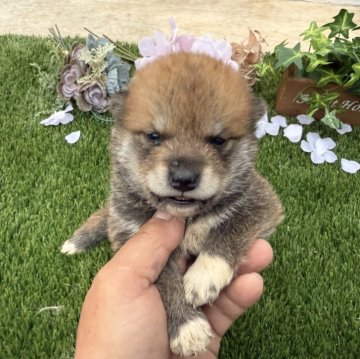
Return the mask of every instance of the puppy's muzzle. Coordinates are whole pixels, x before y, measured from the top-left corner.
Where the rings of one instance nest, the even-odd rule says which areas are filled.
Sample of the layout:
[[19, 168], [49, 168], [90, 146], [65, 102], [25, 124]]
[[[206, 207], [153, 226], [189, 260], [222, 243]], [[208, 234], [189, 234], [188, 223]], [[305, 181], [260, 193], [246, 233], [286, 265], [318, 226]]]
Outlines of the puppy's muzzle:
[[199, 163], [183, 159], [172, 160], [169, 164], [169, 183], [171, 187], [183, 193], [183, 192], [190, 191], [194, 189], [198, 186], [200, 178], [200, 172], [201, 172]]

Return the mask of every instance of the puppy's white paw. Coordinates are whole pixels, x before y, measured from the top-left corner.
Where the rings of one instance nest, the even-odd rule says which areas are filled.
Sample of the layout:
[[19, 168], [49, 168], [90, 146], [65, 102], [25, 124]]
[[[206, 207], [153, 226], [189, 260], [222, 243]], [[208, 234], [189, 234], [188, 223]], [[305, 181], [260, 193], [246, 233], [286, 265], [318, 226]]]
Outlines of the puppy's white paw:
[[207, 254], [200, 254], [196, 260], [184, 275], [184, 283], [185, 295], [187, 302], [195, 307], [201, 306], [201, 305], [213, 302], [218, 296], [220, 292], [231, 281], [234, 272], [230, 265], [222, 258], [218, 256], [211, 256]]
[[176, 354], [183, 356], [189, 356], [198, 354], [198, 353], [206, 351], [208, 345], [213, 335], [209, 324], [203, 317], [199, 317], [184, 324], [180, 327], [178, 335], [170, 340], [170, 347], [172, 351]]
[[68, 240], [64, 242], [61, 248], [61, 253], [68, 255], [70, 255], [78, 253], [82, 251], [81, 249], [77, 248], [76, 244], [70, 240]]

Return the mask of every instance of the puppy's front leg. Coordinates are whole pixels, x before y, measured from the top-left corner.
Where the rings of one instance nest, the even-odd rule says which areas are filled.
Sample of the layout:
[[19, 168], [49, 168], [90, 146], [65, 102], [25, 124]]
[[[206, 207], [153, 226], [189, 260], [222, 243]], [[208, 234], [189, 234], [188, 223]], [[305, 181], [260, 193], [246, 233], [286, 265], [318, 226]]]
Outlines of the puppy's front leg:
[[167, 264], [160, 275], [156, 283], [163, 301], [167, 315], [167, 319], [170, 347], [175, 354], [186, 356], [194, 355], [201, 352], [205, 351], [213, 335], [210, 326], [203, 313], [187, 303], [185, 297], [182, 274], [179, 268], [179, 261], [180, 251], [178, 248], [171, 256]]
[[233, 219], [217, 228], [212, 228], [209, 232], [208, 237], [196, 260], [184, 275], [184, 285], [186, 301], [196, 307], [213, 302], [218, 296], [221, 290], [230, 283], [239, 264], [247, 252], [248, 248], [257, 233], [255, 226], [250, 230], [245, 226], [233, 226]]
[[230, 283], [234, 275], [235, 267], [228, 259], [211, 251], [202, 251], [196, 260], [186, 273], [184, 279], [185, 296], [188, 303], [196, 307], [209, 303], [212, 303], [218, 296], [221, 290]]

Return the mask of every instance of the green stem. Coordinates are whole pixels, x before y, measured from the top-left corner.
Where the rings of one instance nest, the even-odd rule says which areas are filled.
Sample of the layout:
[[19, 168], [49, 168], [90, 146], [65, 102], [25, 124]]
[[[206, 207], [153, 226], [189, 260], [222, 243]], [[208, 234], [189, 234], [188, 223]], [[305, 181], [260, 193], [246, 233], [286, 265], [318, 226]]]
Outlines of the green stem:
[[116, 42], [111, 39], [107, 36], [103, 34], [104, 39], [105, 38], [116, 46], [117, 50], [122, 53], [129, 58], [129, 60], [135, 61], [137, 58], [138, 57], [134, 57], [136, 56], [124, 47], [120, 45]]

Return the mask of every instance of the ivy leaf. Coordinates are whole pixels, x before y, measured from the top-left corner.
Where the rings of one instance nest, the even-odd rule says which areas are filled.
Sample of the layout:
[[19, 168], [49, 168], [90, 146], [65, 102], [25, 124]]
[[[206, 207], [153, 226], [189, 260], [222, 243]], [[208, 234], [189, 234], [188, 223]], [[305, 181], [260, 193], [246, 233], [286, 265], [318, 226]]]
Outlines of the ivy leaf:
[[355, 95], [360, 96], [360, 78], [352, 87], [348, 89], [348, 92]]
[[277, 52], [276, 52], [278, 60], [275, 66], [275, 68], [279, 68], [282, 66], [286, 67], [286, 68], [293, 64], [295, 64], [298, 69], [302, 70], [303, 66], [302, 62], [302, 58], [303, 54], [300, 50], [300, 43], [297, 43], [293, 49], [282, 46], [278, 46], [277, 48]]
[[329, 45], [331, 44], [331, 40], [326, 36], [323, 34], [319, 34], [319, 35], [311, 39], [310, 42], [311, 46], [313, 47], [315, 51], [318, 51], [325, 48]]
[[325, 109], [325, 115], [320, 121], [332, 128], [337, 129], [341, 128], [341, 121], [337, 118], [336, 114], [337, 110], [335, 109], [330, 112], [329, 111], [326, 107]]
[[329, 68], [322, 68], [324, 69], [319, 69], [319, 72], [322, 74], [317, 84], [318, 87], [323, 87], [330, 83], [334, 83], [340, 85], [338, 86], [342, 86], [342, 75], [340, 74], [336, 74], [333, 69]]
[[357, 28], [356, 27], [356, 25], [352, 20], [354, 16], [354, 13], [350, 13], [345, 9], [341, 9], [339, 13], [334, 17], [332, 17], [336, 20], [332, 22], [324, 25], [323, 27], [328, 27], [331, 31], [328, 38], [330, 38], [334, 37], [338, 35], [341, 35], [347, 39], [349, 38], [349, 30]]
[[354, 72], [350, 74], [350, 78], [344, 85], [344, 87], [350, 87], [354, 85], [360, 78], [360, 63], [357, 63], [352, 65], [352, 70], [353, 68]]
[[322, 94], [319, 93], [315, 91], [307, 98], [306, 102], [309, 106], [308, 113], [309, 116], [311, 116], [317, 111], [321, 109], [325, 109], [330, 107], [334, 101], [338, 98], [339, 94], [335, 92], [326, 92]]
[[305, 55], [310, 61], [306, 68], [306, 72], [312, 72], [322, 65], [327, 65], [331, 63], [332, 62], [327, 61], [327, 59], [316, 55], [317, 54], [311, 53], [306, 53]]
[[326, 28], [324, 27], [320, 27], [320, 29], [315, 21], [311, 21], [310, 25], [309, 29], [308, 29], [301, 34], [300, 35], [300, 36], [304, 36], [303, 40], [306, 40], [314, 38], [320, 35]]

